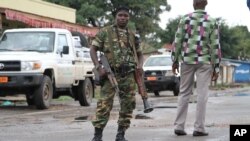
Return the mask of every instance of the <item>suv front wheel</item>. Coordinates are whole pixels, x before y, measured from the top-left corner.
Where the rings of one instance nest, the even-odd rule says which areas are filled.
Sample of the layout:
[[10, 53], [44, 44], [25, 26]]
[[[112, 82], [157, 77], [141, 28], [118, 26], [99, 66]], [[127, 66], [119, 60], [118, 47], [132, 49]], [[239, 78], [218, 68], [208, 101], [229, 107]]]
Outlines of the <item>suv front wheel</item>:
[[155, 90], [154, 92], [155, 96], [159, 97], [160, 95], [159, 96], [159, 91]]
[[53, 93], [53, 89], [51, 80], [48, 76], [44, 75], [42, 81], [38, 88], [34, 91], [35, 96], [34, 98], [35, 104], [37, 109], [48, 109], [50, 105], [50, 102], [52, 98]]

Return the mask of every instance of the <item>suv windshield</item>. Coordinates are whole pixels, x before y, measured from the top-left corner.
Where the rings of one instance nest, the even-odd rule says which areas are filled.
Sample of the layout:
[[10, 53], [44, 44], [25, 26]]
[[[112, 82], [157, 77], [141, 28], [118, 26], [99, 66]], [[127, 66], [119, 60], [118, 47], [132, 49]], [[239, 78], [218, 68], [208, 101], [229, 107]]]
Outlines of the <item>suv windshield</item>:
[[145, 67], [152, 66], [170, 66], [172, 65], [172, 61], [170, 56], [164, 56], [160, 57], [149, 57], [145, 63], [144, 65]]
[[0, 51], [28, 51], [47, 52], [52, 52], [53, 50], [54, 43], [55, 33], [51, 32], [6, 32], [1, 39], [0, 44]]

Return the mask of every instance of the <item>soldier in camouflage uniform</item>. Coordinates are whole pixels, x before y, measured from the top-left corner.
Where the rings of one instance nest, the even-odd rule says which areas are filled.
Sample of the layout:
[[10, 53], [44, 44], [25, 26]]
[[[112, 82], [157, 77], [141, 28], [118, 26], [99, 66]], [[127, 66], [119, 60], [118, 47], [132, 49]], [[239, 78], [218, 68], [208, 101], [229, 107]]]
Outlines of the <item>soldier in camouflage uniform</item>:
[[[134, 76], [134, 72], [136, 67], [142, 71], [143, 58], [141, 50], [134, 34], [127, 28], [127, 24], [129, 19], [129, 9], [125, 7], [120, 7], [116, 9], [114, 16], [115, 16], [115, 22], [113, 25], [102, 28], [97, 34], [95, 38], [92, 42], [92, 45], [90, 51], [91, 58], [95, 65], [95, 67], [98, 71], [100, 76], [102, 76], [101, 89], [100, 94], [100, 98], [97, 103], [96, 116], [95, 120], [92, 121], [92, 123], [95, 128], [95, 132], [94, 137], [91, 141], [102, 141], [102, 133], [104, 128], [109, 120], [110, 112], [113, 106], [115, 91], [108, 79], [105, 75], [105, 71], [99, 63], [97, 55], [97, 51], [102, 51], [107, 58], [111, 68], [113, 71], [117, 80], [120, 91], [119, 95], [120, 107], [118, 123], [118, 132], [116, 136], [116, 141], [126, 141], [125, 136], [125, 131], [130, 125], [130, 121], [132, 117], [133, 110], [135, 109], [136, 103], [135, 96], [136, 84]], [[135, 60], [133, 48], [136, 52], [138, 56], [138, 62]]]

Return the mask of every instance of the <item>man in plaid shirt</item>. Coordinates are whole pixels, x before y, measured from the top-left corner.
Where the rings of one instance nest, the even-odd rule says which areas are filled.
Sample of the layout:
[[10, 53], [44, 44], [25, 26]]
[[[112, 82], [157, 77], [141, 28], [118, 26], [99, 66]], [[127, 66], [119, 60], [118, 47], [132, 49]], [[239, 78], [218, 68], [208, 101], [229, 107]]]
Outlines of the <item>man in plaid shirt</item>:
[[208, 98], [208, 87], [211, 80], [215, 81], [218, 77], [219, 71], [219, 66], [221, 58], [221, 52], [219, 40], [219, 28], [216, 19], [211, 18], [205, 11], [205, 8], [207, 4], [207, 0], [193, 0], [193, 6], [195, 10], [194, 12], [183, 16], [180, 20], [179, 26], [176, 33], [175, 38], [173, 45], [172, 56], [173, 64], [172, 68], [174, 73], [179, 72], [179, 63], [181, 63], [181, 80], [177, 114], [174, 124], [175, 126], [175, 134], [179, 136], [187, 134], [184, 129], [188, 108], [189, 98], [192, 93], [192, 89], [195, 73], [197, 80], [197, 102], [196, 119], [195, 119], [193, 136], [207, 136], [208, 134], [205, 130], [204, 126], [205, 122], [206, 105]]

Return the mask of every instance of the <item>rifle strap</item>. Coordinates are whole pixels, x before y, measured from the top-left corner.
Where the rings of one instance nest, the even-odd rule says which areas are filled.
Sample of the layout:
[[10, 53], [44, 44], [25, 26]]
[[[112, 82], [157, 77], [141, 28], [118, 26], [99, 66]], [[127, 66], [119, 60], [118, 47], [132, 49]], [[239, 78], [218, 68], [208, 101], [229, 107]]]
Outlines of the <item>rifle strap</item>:
[[[113, 34], [113, 26], [108, 26], [107, 29], [107, 35], [109, 44], [108, 42], [108, 44], [110, 49], [113, 50], [114, 44], [113, 39], [112, 39], [114, 35]], [[107, 57], [105, 58], [109, 58], [109, 59], [114, 57], [114, 51], [111, 51], [110, 54], [111, 56], [108, 57], [106, 53], [103, 54]], [[116, 73], [115, 71], [114, 73]]]
[[[132, 38], [134, 37], [128, 35], [133, 35], [133, 34], [127, 27], [126, 31], [127, 29], [127, 45], [128, 43], [130, 50], [132, 47], [132, 50], [137, 67], [139, 64], [139, 62], [137, 54], [135, 47], [134, 39], [133, 41]], [[113, 38], [113, 26], [110, 26], [107, 28], [108, 36], [109, 45], [112, 49], [113, 47], [113, 43], [114, 45], [113, 41], [112, 36]], [[115, 27], [116, 29], [115, 28], [116, 32], [118, 41], [118, 43], [120, 38], [119, 36], [117, 27]], [[114, 52], [112, 50], [111, 54], [112, 52], [112, 56], [114, 56]], [[120, 44], [119, 42], [119, 46], [120, 48]], [[134, 42], [131, 42], [132, 41]]]
[[113, 31], [112, 30], [112, 26], [109, 26], [107, 30], [108, 32], [107, 31], [108, 35], [109, 46], [112, 47], [113, 47], [113, 42], [112, 38], [113, 34], [112, 36]]
[[[128, 43], [132, 45], [131, 46], [130, 48], [132, 48], [132, 50], [136, 64], [137, 68], [139, 64], [139, 60], [136, 49], [135, 48], [135, 42], [133, 39], [133, 43]], [[134, 34], [129, 30], [128, 32], [131, 34]], [[130, 39], [129, 42], [131, 41]]]

